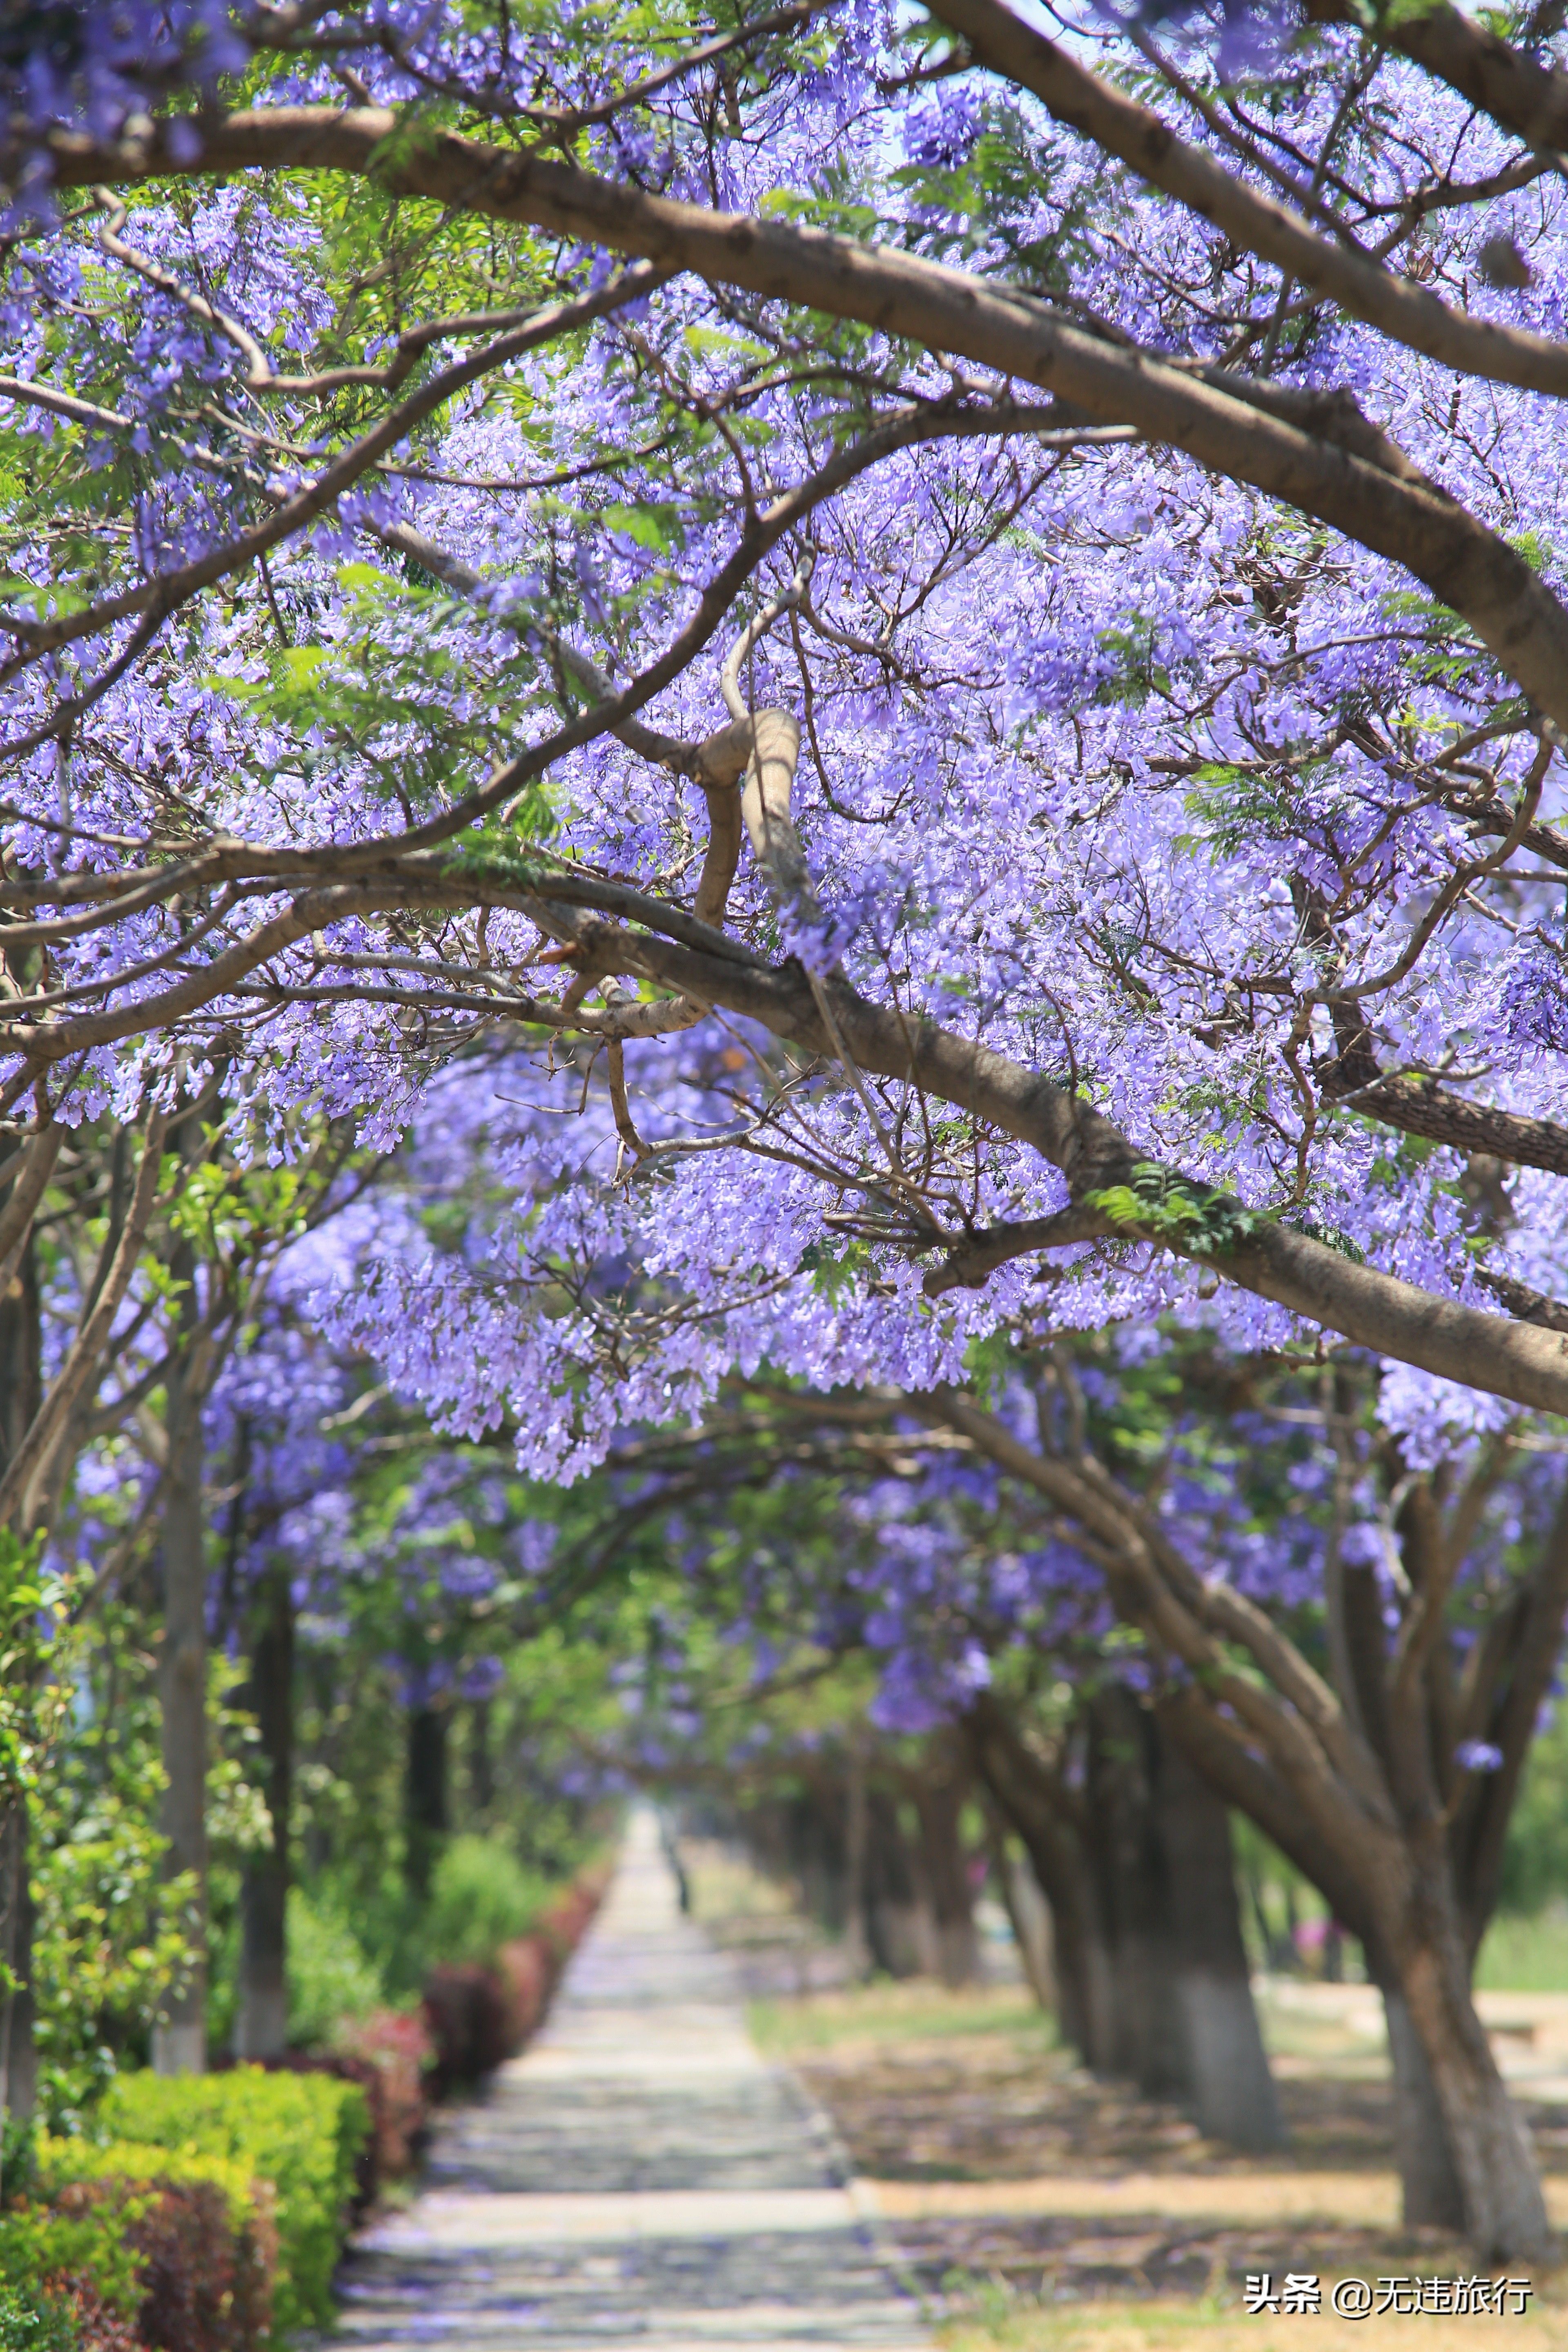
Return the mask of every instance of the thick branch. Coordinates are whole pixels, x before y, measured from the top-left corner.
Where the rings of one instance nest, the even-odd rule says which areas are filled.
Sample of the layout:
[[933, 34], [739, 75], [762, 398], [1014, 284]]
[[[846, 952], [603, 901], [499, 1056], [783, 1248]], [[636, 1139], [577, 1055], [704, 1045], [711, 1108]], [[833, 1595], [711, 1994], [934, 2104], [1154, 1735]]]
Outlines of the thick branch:
[[155, 1113], [148, 1123], [141, 1167], [119, 1240], [98, 1296], [83, 1321], [33, 1421], [0, 1481], [0, 1526], [18, 1525], [25, 1534], [80, 1393], [97, 1371], [116, 1316], [134, 1270], [157, 1193], [166, 1119]]
[[921, 1287], [928, 1297], [937, 1297], [956, 1287], [982, 1288], [991, 1273], [1016, 1257], [1075, 1244], [1120, 1235], [1121, 1231], [1101, 1211], [1075, 1205], [1040, 1218], [1000, 1224], [977, 1232], [973, 1239], [950, 1250], [942, 1264], [925, 1276]]
[[21, 1165], [4, 1209], [0, 1213], [0, 1295], [11, 1278], [38, 1206], [52, 1174], [64, 1139], [65, 1129], [54, 1119], [29, 1139], [24, 1148]]
[[1330, 1902], [1334, 1916], [1364, 1942], [1372, 1940], [1372, 1924], [1363, 1890], [1353, 1871], [1347, 1868], [1334, 1843], [1325, 1837], [1279, 1775], [1245, 1744], [1236, 1727], [1220, 1716], [1198, 1686], [1188, 1685], [1166, 1692], [1155, 1701], [1155, 1713], [1190, 1763], [1226, 1801], [1255, 1822]]
[[166, 145], [167, 127], [110, 146], [65, 132], [50, 141], [52, 164], [60, 185], [264, 169], [315, 168], [375, 175], [387, 189], [594, 243], [837, 317], [858, 320], [923, 347], [965, 356], [997, 373], [1046, 389], [1103, 422], [1131, 425], [1147, 438], [1181, 449], [1203, 466], [1312, 515], [1407, 569], [1466, 621], [1542, 711], [1568, 727], [1568, 615], [1525, 559], [1434, 485], [1400, 477], [1266, 413], [1159, 357], [1113, 345], [1058, 318], [1034, 299], [909, 254], [770, 218], [731, 215], [664, 199], [533, 155], [508, 154], [437, 130], [409, 136], [387, 154], [396, 119], [388, 110], [281, 107], [242, 112], [204, 126], [204, 151], [195, 164], [183, 164]]
[[1512, 1276], [1482, 1267], [1477, 1271], [1477, 1280], [1497, 1298], [1511, 1317], [1553, 1331], [1568, 1334], [1568, 1305], [1554, 1299]]
[[[1198, 1255], [1162, 1234], [1144, 1237], [1194, 1258], [1215, 1274], [1383, 1355], [1544, 1411], [1568, 1412], [1568, 1339], [1445, 1299], [1267, 1219], [1224, 1248]], [[872, 1004], [840, 980], [825, 983], [841, 1033], [859, 1070], [910, 1084], [1029, 1144], [1061, 1171], [1076, 1194], [1123, 1181], [1141, 1156], [1113, 1124], [1043, 1075], [931, 1022]], [[578, 969], [631, 972], [752, 1016], [775, 1033], [823, 1054], [835, 1051], [805, 979], [796, 967], [736, 969], [706, 953], [580, 917], [570, 921]], [[1121, 1226], [1127, 1239], [1140, 1238], [1136, 1226]]]
[[[1464, 96], [1468, 101], [1538, 150], [1552, 153], [1568, 146], [1568, 74], [1522, 53], [1441, 0], [1407, 14], [1394, 8], [1378, 26], [1379, 37]], [[1344, 0], [1308, 0], [1308, 16], [1321, 21], [1352, 21], [1353, 13]]]
[[1536, 1168], [1568, 1176], [1568, 1129], [1552, 1121], [1515, 1114], [1474, 1102], [1427, 1076], [1409, 1074], [1385, 1076], [1339, 1098], [1345, 1106], [1399, 1129], [1443, 1143], [1467, 1153], [1481, 1153], [1518, 1165]]
[[1557, 394], [1568, 394], [1568, 345], [1452, 311], [1430, 290], [1389, 271], [1353, 247], [1323, 237], [1287, 205], [1254, 192], [1209, 154], [1180, 139], [1157, 114], [1121, 93], [993, 0], [926, 0], [931, 15], [963, 37], [974, 59], [1038, 97], [1057, 118], [1129, 165], [1142, 177], [1215, 226], [1239, 252], [1252, 251], [1315, 289], [1379, 332], [1462, 373]]

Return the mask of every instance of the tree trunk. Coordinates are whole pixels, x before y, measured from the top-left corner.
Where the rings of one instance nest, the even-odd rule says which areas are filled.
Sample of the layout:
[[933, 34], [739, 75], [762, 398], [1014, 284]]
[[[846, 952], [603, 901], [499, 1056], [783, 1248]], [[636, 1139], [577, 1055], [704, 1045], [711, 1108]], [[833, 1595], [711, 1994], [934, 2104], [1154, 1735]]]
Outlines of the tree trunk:
[[950, 1741], [936, 1739], [928, 1750], [928, 1768], [919, 1774], [914, 1791], [920, 1828], [920, 1849], [933, 1934], [935, 1973], [945, 1984], [955, 1988], [973, 1981], [978, 1972], [978, 1948], [973, 1917], [973, 1899], [962, 1838], [962, 1820], [969, 1777]]
[[784, 1815], [790, 1870], [805, 1912], [833, 1933], [842, 1926], [845, 1898], [843, 1793], [837, 1776], [814, 1770], [786, 1805]]
[[1131, 1692], [1111, 1685], [1099, 1691], [1089, 1706], [1088, 1802], [1090, 1866], [1100, 1887], [1114, 1990], [1114, 2072], [1131, 2078], [1148, 2098], [1180, 2100], [1187, 2089], [1184, 2029], [1177, 2007], [1169, 1930], [1170, 1904], [1155, 1806], [1157, 1767], [1152, 1725]]
[[844, 1936], [846, 1964], [851, 1981], [864, 1980], [870, 1969], [870, 1951], [868, 1929], [868, 1827], [866, 1750], [864, 1738], [857, 1728], [849, 1742], [846, 1794], [846, 1872]]
[[1506, 2088], [1473, 2003], [1467, 1955], [1444, 1872], [1418, 1874], [1411, 1910], [1388, 1938], [1407, 2016], [1426, 2055], [1460, 2189], [1466, 2235], [1484, 2262], [1542, 2262], [1550, 2257], [1551, 2239], [1539, 2169], [1527, 2129]]
[[1058, 1997], [1052, 1955], [1052, 1926], [1049, 1907], [1026, 1862], [1021, 1864], [1011, 1849], [1006, 1824], [989, 1793], [983, 1803], [990, 1857], [998, 1894], [1007, 1916], [1024, 1977], [1042, 2010], [1060, 2021]]
[[877, 1968], [898, 1979], [918, 1974], [921, 1963], [916, 1918], [916, 1890], [910, 1853], [893, 1799], [879, 1786], [868, 1791], [868, 1928]]
[[411, 1893], [422, 1901], [428, 1894], [435, 1863], [448, 1828], [447, 1774], [448, 1719], [446, 1709], [426, 1704], [415, 1707], [408, 1717], [405, 1790], [405, 1880]]
[[[0, 1929], [0, 1955], [17, 1984], [0, 2006], [0, 2112], [24, 2123], [32, 2114], [36, 2094], [35, 2004], [31, 1979], [33, 1916], [26, 1799], [17, 1790], [0, 1822], [0, 1905], [4, 1905], [4, 1923]], [[22, 1244], [17, 1264], [0, 1302], [0, 1469], [9, 1463], [34, 1420], [42, 1400], [42, 1332], [36, 1253], [31, 1231]]]
[[1063, 2037], [1097, 2074], [1114, 2071], [1113, 1994], [1107, 1934], [1095, 1877], [1089, 1869], [1075, 1800], [1061, 1785], [1058, 1775], [1025, 1744], [1003, 1703], [990, 1690], [978, 1695], [963, 1722], [977, 1770], [1003, 1814], [1019, 1837], [1051, 1915], [1058, 2023]]
[[[1401, 1992], [1397, 1972], [1380, 1950], [1374, 1906], [1353, 1860], [1322, 1840], [1282, 1782], [1242, 1756], [1231, 1741], [1215, 1738], [1192, 1687], [1162, 1702], [1160, 1722], [1210, 1785], [1249, 1815], [1327, 1900], [1335, 1916], [1362, 1938], [1369, 1974], [1384, 1991], [1394, 2077], [1396, 2144], [1405, 2219], [1411, 2225], [1463, 2226], [1463, 2201], [1430, 2069]], [[1294, 1921], [1294, 1887], [1287, 1881], [1287, 1916]], [[1295, 1958], [1294, 1938], [1287, 1937], [1283, 1957]], [[1389, 2002], [1399, 2003], [1399, 2022], [1395, 2023]]]
[[1459, 2233], [1465, 2227], [1464, 2200], [1450, 2150], [1443, 2112], [1425, 2053], [1402, 1993], [1385, 1987], [1383, 1993], [1394, 2086], [1396, 2155], [1402, 2185], [1404, 2226], [1408, 2230], [1424, 2226]]
[[164, 1622], [159, 1673], [164, 1790], [160, 1827], [168, 1843], [163, 1865], [166, 1875], [191, 1873], [195, 1885], [189, 1924], [195, 1950], [192, 1969], [184, 1983], [170, 1992], [153, 2036], [153, 2063], [162, 2075], [206, 2071], [206, 1848], [205, 1810], [206, 1751], [206, 1652], [202, 1390], [190, 1352], [188, 1332], [195, 1315], [194, 1251], [181, 1244], [174, 1253], [173, 1272], [182, 1284], [182, 1350], [168, 1378], [167, 1447], [162, 1531]]
[[1166, 1735], [1155, 1726], [1157, 1767], [1156, 1808], [1175, 1983], [1176, 2008], [1184, 2042], [1185, 2102], [1204, 2134], [1245, 2149], [1266, 2151], [1282, 2147], [1285, 2137], [1276, 2090], [1259, 2031], [1240, 1923], [1228, 1811]]
[[489, 1699], [480, 1698], [470, 1703], [468, 1752], [468, 1797], [471, 1807], [481, 1819], [487, 1816], [494, 1803], [496, 1791], [492, 1744], [492, 1710]]
[[0, 2004], [0, 2117], [25, 2124], [33, 2113], [36, 2096], [36, 2055], [32, 1977], [33, 1908], [28, 1862], [28, 1821], [26, 1796], [17, 1790], [0, 1818], [0, 1957], [16, 1983]]
[[281, 2055], [287, 2046], [286, 1935], [291, 1822], [294, 1614], [290, 1580], [285, 1566], [274, 1564], [263, 1578], [254, 1606], [251, 1669], [247, 1702], [257, 1720], [265, 1770], [264, 1792], [272, 1832], [271, 1850], [247, 1858], [242, 1885], [240, 1981], [235, 2046], [237, 2058], [256, 2061]]

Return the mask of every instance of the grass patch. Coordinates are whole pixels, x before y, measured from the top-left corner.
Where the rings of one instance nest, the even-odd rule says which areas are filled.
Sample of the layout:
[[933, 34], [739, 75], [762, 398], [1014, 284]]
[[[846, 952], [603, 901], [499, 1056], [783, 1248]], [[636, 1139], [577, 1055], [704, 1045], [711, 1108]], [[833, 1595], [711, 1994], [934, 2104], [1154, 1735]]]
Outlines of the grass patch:
[[924, 1979], [903, 1982], [879, 1980], [865, 1986], [751, 2004], [748, 2016], [752, 2035], [765, 2051], [783, 2053], [826, 2050], [844, 2043], [890, 2042], [980, 2035], [1027, 2036], [1041, 2049], [1055, 2044], [1055, 2029], [1025, 1988], [1015, 1986], [948, 1990]]
[[1310, 2316], [1245, 2315], [1239, 2295], [1229, 2284], [1219, 2293], [1191, 2301], [1103, 2302], [1047, 2305], [1020, 2298], [984, 2297], [979, 2309], [940, 2325], [935, 2334], [943, 2352], [1364, 2352], [1368, 2344], [1424, 2346], [1433, 2352], [1561, 2352], [1568, 2314], [1557, 2291], [1521, 2316], [1383, 2315], [1360, 2324], [1325, 2314]]
[[1475, 1981], [1482, 1990], [1534, 1992], [1568, 1992], [1568, 1913], [1553, 1908], [1531, 1916], [1505, 1916], [1495, 1919], [1482, 1942]]

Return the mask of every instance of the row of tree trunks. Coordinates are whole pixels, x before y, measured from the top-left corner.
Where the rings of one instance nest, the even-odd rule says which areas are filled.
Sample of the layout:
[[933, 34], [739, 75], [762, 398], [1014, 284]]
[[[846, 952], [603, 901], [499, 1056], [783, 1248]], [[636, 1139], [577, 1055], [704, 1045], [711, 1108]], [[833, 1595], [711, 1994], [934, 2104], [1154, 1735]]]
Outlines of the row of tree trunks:
[[973, 1788], [972, 1769], [959, 1739], [938, 1733], [916, 1765], [873, 1748], [868, 1737], [853, 1738], [843, 1754], [819, 1756], [794, 1796], [750, 1806], [743, 1816], [745, 1833], [758, 1863], [771, 1874], [795, 1882], [807, 1912], [846, 1940], [852, 1974], [873, 1969], [897, 1979], [926, 1974], [954, 1986], [972, 1981], [980, 1966], [970, 1860], [963, 1836], [964, 1812]]
[[1021, 1840], [1051, 1911], [1053, 1970], [1062, 2032], [1096, 2072], [1131, 2078], [1146, 2095], [1183, 2104], [1205, 2134], [1260, 2152], [1282, 2145], [1283, 2126], [1252, 1998], [1237, 1899], [1226, 1810], [1144, 1706], [1128, 1692], [1110, 1686], [1088, 1708], [1085, 1786], [1075, 1792], [1028, 1747], [994, 1693], [981, 1694], [965, 1724], [977, 1768], [1000, 1814]]

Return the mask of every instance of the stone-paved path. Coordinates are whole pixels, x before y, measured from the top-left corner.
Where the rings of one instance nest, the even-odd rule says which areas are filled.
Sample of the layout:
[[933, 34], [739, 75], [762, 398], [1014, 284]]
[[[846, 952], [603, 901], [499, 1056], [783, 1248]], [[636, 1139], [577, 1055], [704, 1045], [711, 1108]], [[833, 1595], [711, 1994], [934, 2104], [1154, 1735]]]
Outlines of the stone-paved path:
[[337, 2345], [348, 2352], [447, 2342], [492, 2352], [564, 2352], [633, 2343], [652, 2352], [919, 2352], [926, 2341], [917, 2308], [879, 2264], [871, 2231], [848, 2190], [830, 2137], [789, 2074], [765, 2063], [746, 2032], [739, 1989], [730, 1964], [680, 1913], [652, 1812], [637, 1811], [608, 1899], [568, 1971], [545, 2031], [524, 2055], [502, 2069], [483, 2103], [455, 2112], [437, 2137], [423, 2191], [409, 2210], [364, 2232], [346, 2267]]

